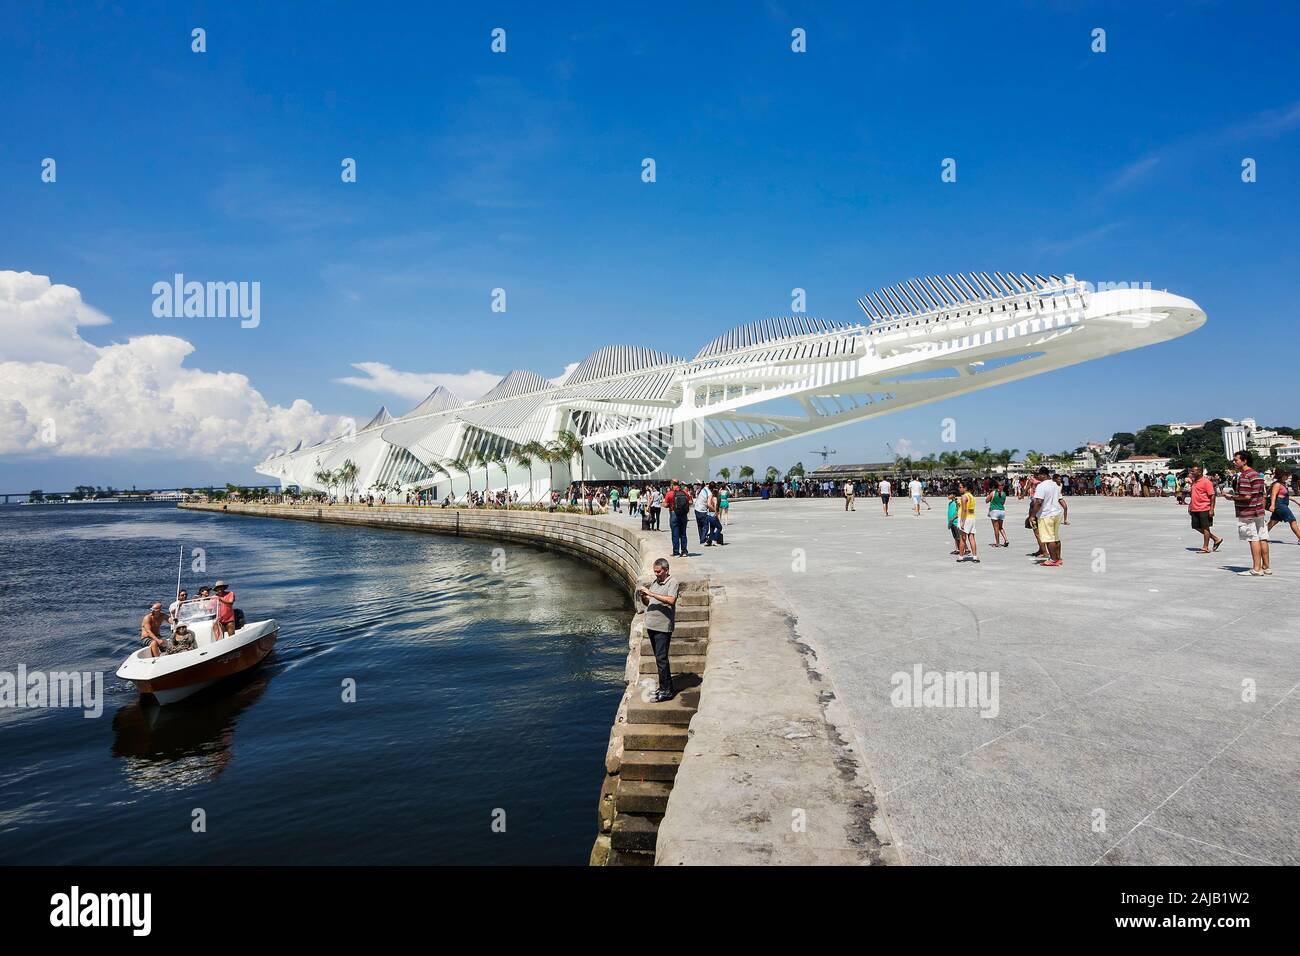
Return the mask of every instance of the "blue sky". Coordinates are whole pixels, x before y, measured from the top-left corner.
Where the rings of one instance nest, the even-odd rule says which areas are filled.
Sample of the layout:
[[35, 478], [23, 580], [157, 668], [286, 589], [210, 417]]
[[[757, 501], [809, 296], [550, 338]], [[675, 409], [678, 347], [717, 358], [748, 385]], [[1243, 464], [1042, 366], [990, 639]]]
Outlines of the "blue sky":
[[[399, 414], [416, 400], [339, 382], [364, 361], [407, 373], [502, 373], [519, 366], [552, 377], [604, 343], [637, 343], [688, 355], [727, 327], [790, 311], [790, 289], [805, 287], [810, 315], [856, 321], [861, 293], [922, 273], [1001, 269], [1144, 282], [1194, 298], [1210, 315], [1204, 329], [1176, 341], [763, 450], [748, 463], [787, 465], [827, 440], [841, 462], [885, 459], [887, 442], [937, 451], [941, 418], [957, 418], [960, 444], [1056, 450], [1155, 421], [1252, 416], [1271, 424], [1300, 424], [1293, 388], [1300, 158], [1300, 14], [1294, 4], [983, 3], [626, 5], [362, 5], [136, 3], [8, 5], [1, 40], [0, 269], [49, 275], [113, 321], [79, 330], [95, 346], [148, 334], [179, 336], [195, 346], [187, 366], [244, 374], [268, 402], [365, 417], [383, 402]], [[19, 453], [0, 457], [6, 487], [250, 480], [253, 455], [207, 464], [156, 450], [96, 457]], [[244, 331], [232, 320], [154, 318], [151, 286], [179, 271], [188, 278], [261, 282], [261, 325]], [[41, 183], [40, 161], [57, 158], [58, 183]], [[357, 159], [358, 182], [340, 182], [341, 158]], [[492, 28], [507, 30], [507, 53], [489, 52]], [[790, 52], [792, 28], [806, 29], [808, 53]], [[190, 52], [190, 30], [207, 30], [207, 53]], [[1258, 182], [1241, 183], [1242, 158], [1257, 160]], [[957, 159], [957, 183], [940, 182], [943, 158]], [[657, 183], [641, 182], [641, 158], [656, 159]], [[490, 311], [492, 288], [506, 289], [508, 312]], [[1093, 28], [1105, 28], [1107, 53], [1090, 52]]]

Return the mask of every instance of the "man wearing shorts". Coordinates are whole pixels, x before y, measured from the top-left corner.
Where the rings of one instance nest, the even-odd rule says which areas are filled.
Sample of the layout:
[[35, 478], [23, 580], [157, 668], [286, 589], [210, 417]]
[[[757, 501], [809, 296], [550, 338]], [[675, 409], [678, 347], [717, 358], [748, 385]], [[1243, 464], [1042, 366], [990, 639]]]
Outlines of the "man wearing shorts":
[[1035, 521], [1036, 534], [1047, 553], [1047, 559], [1041, 563], [1045, 567], [1058, 567], [1062, 565], [1061, 552], [1060, 525], [1068, 522], [1065, 503], [1061, 497], [1059, 484], [1051, 480], [1048, 468], [1043, 467], [1038, 470], [1030, 508], [1030, 518]]
[[885, 516], [889, 516], [889, 501], [891, 494], [891, 485], [888, 479], [886, 478], [880, 481], [878, 487], [883, 510]]
[[[1213, 522], [1216, 498], [1213, 483], [1204, 474], [1203, 469], [1199, 466], [1192, 466], [1190, 470], [1190, 493], [1189, 514], [1192, 528], [1203, 534], [1203, 546], [1199, 553], [1210, 553], [1219, 549], [1223, 542], [1222, 538], [1214, 535], [1211, 529]], [[1215, 542], [1211, 549], [1211, 541]]]
[[919, 479], [914, 476], [909, 483], [909, 491], [913, 504], [913, 509], [916, 516], [920, 518], [920, 509], [922, 500], [923, 488], [922, 484]]
[[[1037, 551], [1027, 556], [1049, 558], [1050, 556], [1039, 534], [1037, 521], [1034, 515], [1032, 505], [1033, 493], [1039, 480], [1038, 476], [1032, 475], [1025, 478], [1022, 487], [1023, 493], [1022, 497], [1028, 496], [1031, 501], [1030, 515], [1026, 518], [1026, 527], [1033, 532], [1037, 547]], [[1046, 469], [1040, 469], [1041, 472], [1046, 473]]]
[[1237, 573], [1247, 576], [1260, 576], [1273, 574], [1269, 565], [1269, 548], [1264, 479], [1253, 467], [1253, 454], [1248, 449], [1234, 453], [1233, 465], [1238, 474], [1233, 485], [1225, 487], [1225, 495], [1234, 499], [1239, 538], [1249, 544], [1252, 561], [1252, 569]]

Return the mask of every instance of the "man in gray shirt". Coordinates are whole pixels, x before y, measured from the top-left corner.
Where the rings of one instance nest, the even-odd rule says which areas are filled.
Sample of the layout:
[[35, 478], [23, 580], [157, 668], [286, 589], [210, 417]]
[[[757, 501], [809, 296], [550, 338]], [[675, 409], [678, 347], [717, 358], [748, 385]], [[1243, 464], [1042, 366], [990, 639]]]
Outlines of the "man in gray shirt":
[[661, 557], [654, 562], [654, 581], [637, 586], [636, 595], [638, 604], [645, 611], [645, 627], [656, 659], [658, 688], [653, 700], [659, 702], [670, 700], [674, 695], [669, 659], [669, 648], [675, 621], [675, 606], [679, 591], [679, 582], [669, 574], [669, 563]]

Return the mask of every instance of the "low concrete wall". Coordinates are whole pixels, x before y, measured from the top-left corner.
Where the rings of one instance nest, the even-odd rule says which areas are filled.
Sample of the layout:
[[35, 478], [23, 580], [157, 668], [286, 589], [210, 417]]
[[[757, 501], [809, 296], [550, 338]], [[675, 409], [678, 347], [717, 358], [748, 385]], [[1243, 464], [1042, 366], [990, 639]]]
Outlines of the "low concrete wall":
[[[771, 584], [761, 575], [720, 574], [702, 557], [674, 563], [674, 573], [683, 584], [672, 654], [674, 681], [686, 689], [669, 704], [649, 703], [644, 684], [653, 685], [653, 664], [640, 615], [635, 615], [629, 630], [625, 688], [610, 733], [599, 800], [599, 829], [590, 861], [593, 865], [774, 864], [874, 864], [898, 862], [866, 768], [840, 728], [848, 726], [832, 688], [818, 669], [814, 651], [798, 639], [794, 612], [773, 602]], [[215, 503], [180, 505], [193, 510], [424, 531], [524, 542], [570, 553], [595, 563], [631, 592], [637, 578], [650, 576], [653, 560], [665, 554], [667, 534], [645, 533], [624, 518], [536, 512], [401, 506], [294, 506]]]
[[213, 502], [180, 504], [180, 508], [232, 514], [400, 529], [524, 542], [570, 553], [594, 562], [631, 591], [638, 576], [649, 573], [653, 557], [645, 556], [640, 531], [601, 516], [510, 510], [449, 508], [394, 505], [368, 507], [364, 505], [280, 505]]

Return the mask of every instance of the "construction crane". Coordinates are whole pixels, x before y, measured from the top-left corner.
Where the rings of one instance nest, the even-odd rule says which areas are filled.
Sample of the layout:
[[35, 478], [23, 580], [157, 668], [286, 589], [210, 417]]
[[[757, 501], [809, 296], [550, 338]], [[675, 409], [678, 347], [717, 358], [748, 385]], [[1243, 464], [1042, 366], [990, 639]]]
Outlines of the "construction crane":
[[821, 455], [823, 459], [823, 466], [825, 466], [828, 462], [829, 457], [837, 453], [835, 450], [832, 450], [825, 446], [823, 448], [818, 450], [814, 450], [810, 453]]

